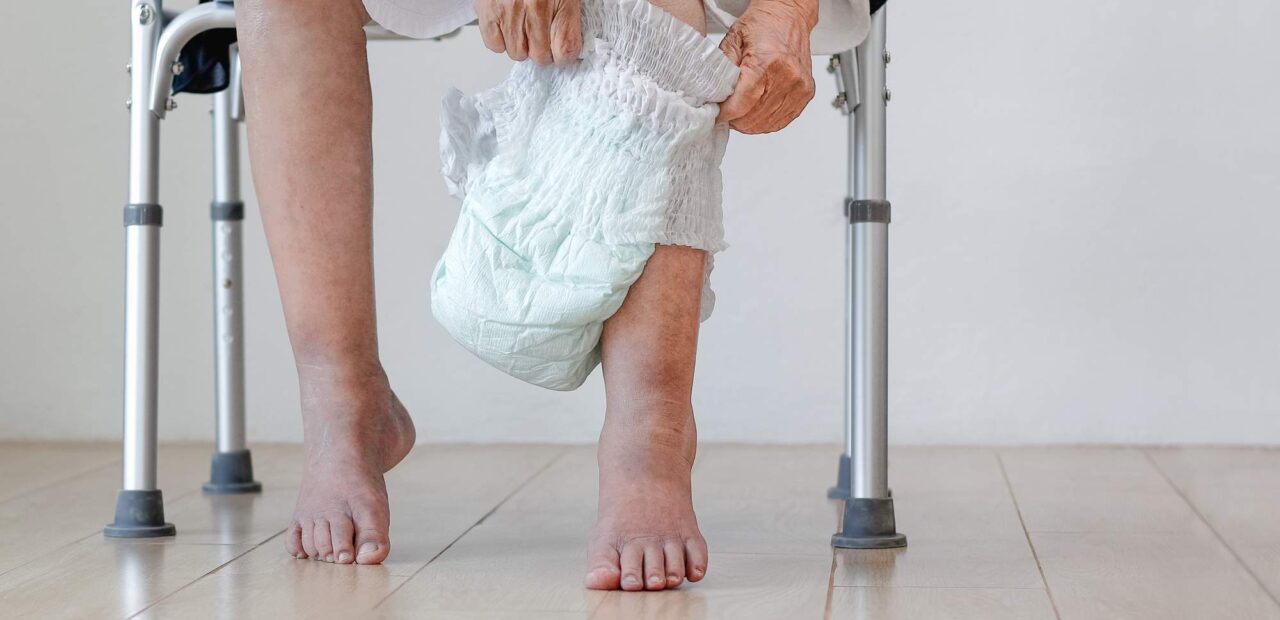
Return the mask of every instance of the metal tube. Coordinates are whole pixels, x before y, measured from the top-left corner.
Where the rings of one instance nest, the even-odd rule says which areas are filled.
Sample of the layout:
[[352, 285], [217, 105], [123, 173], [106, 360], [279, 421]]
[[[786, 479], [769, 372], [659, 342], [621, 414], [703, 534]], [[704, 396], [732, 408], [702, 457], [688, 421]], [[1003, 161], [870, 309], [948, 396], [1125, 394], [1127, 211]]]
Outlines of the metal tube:
[[135, 225], [126, 228], [125, 357], [123, 469], [123, 490], [156, 490], [158, 312], [159, 226]]
[[130, 118], [129, 177], [128, 200], [129, 204], [141, 204], [156, 203], [158, 194], [158, 118], [149, 111], [147, 103], [150, 98], [149, 86], [155, 48], [161, 30], [159, 1], [147, 0], [131, 6], [132, 46], [129, 66], [130, 78], [130, 98], [128, 102]]
[[245, 121], [242, 76], [242, 63], [238, 53], [238, 43], [230, 45], [230, 56], [231, 64], [228, 89], [232, 91], [231, 100], [231, 115], [234, 120], [239, 121]]
[[[850, 224], [847, 241], [849, 254], [848, 366], [847, 450], [850, 456], [851, 496], [855, 498], [885, 498], [889, 496], [887, 479], [888, 245], [887, 224], [880, 222], [858, 222]], [[857, 62], [862, 98], [851, 123], [852, 198], [859, 200], [884, 200], [886, 196], [885, 54], [885, 13], [883, 9], [872, 16], [871, 32], [858, 50]]]
[[149, 66], [154, 70], [148, 97], [137, 101], [144, 108], [149, 106], [152, 113], [159, 118], [165, 118], [166, 104], [172, 89], [172, 65], [176, 62], [183, 47], [195, 36], [208, 30], [235, 27], [235, 11], [232, 3], [212, 2], [197, 5], [180, 13], [165, 27], [162, 36], [153, 44], [156, 50]]
[[[846, 270], [845, 293], [845, 328], [844, 369], [845, 373], [844, 390], [844, 449], [843, 453], [847, 460], [853, 453], [853, 392], [852, 388], [853, 350], [851, 338], [853, 322], [853, 296], [854, 290], [852, 284], [853, 236], [847, 232], [845, 240], [845, 258]], [[838, 54], [839, 61], [836, 70], [840, 77], [837, 82], [842, 88], [845, 98], [844, 102], [848, 129], [848, 149], [847, 161], [849, 168], [847, 183], [847, 195], [853, 197], [858, 193], [854, 183], [857, 177], [854, 152], [856, 139], [854, 112], [860, 101], [860, 90], [861, 86], [856, 69], [856, 54], [854, 49]]]
[[[241, 220], [216, 219], [212, 222], [213, 234], [213, 260], [216, 450], [221, 453], [245, 450], [245, 420], [242, 257]], [[240, 202], [239, 125], [233, 117], [235, 90], [228, 88], [212, 95], [213, 155], [213, 202], [223, 204]]]
[[[123, 490], [156, 490], [157, 393], [159, 280], [159, 225], [132, 225], [126, 227], [124, 381]], [[128, 204], [156, 204], [158, 195], [158, 118], [151, 113], [147, 105], [154, 50], [161, 30], [160, 5], [159, 0], [145, 0], [131, 4], [130, 119]]]

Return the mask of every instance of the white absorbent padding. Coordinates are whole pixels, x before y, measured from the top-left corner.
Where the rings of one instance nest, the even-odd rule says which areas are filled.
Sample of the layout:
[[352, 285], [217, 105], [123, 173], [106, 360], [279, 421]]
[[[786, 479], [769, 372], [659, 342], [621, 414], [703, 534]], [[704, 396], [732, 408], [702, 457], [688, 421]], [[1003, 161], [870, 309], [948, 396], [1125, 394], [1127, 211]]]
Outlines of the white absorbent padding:
[[[732, 92], [739, 71], [710, 39], [645, 0], [583, 0], [583, 52], [580, 61], [564, 66], [540, 66], [530, 61], [518, 63], [504, 83], [468, 97], [455, 90], [444, 99], [441, 150], [444, 174], [451, 193], [464, 201], [457, 225], [432, 278], [432, 312], [453, 338], [489, 364], [527, 382], [556, 390], [575, 390], [599, 363], [599, 341], [603, 322], [616, 312], [657, 244], [681, 245], [706, 250], [710, 256], [726, 247], [723, 238], [720, 165], [728, 135], [727, 126], [714, 124], [720, 102]], [[702, 319], [708, 317], [715, 301], [708, 285], [703, 292]]]

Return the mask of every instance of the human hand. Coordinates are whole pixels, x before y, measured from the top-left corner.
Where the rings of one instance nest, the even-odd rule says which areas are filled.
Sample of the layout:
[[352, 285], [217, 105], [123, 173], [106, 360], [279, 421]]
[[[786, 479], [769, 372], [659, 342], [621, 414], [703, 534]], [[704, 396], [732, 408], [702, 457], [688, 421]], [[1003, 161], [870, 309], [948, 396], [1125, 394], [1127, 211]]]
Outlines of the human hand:
[[513, 60], [522, 61], [528, 58], [539, 64], [566, 63], [576, 59], [581, 47], [580, 0], [473, 0], [480, 30], [485, 46], [496, 53], [505, 52]]
[[811, 72], [810, 33], [818, 20], [818, 0], [753, 0], [741, 17], [732, 25], [719, 47], [740, 69], [739, 79], [731, 96], [721, 104], [717, 122], [728, 122], [731, 127], [745, 134], [769, 133], [782, 129], [797, 117], [814, 95], [815, 87]]

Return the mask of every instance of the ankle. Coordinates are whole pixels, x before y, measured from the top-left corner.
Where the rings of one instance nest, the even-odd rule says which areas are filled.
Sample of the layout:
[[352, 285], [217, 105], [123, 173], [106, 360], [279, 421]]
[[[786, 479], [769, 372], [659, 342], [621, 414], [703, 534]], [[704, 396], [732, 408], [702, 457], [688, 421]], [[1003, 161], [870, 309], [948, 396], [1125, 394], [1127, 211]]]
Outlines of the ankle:
[[306, 357], [296, 356], [295, 364], [300, 383], [304, 389], [310, 386], [322, 386], [332, 390], [347, 391], [367, 391], [371, 389], [384, 390], [389, 389], [389, 381], [380, 361], [376, 358], [341, 358], [337, 359], [321, 356], [312, 356]]
[[598, 457], [603, 471], [609, 462], [628, 461], [631, 465], [651, 470], [656, 469], [667, 470], [673, 463], [691, 468], [696, 453], [697, 433], [691, 406], [686, 403], [682, 406], [642, 408], [624, 413], [610, 408], [606, 414], [606, 420], [599, 439]]

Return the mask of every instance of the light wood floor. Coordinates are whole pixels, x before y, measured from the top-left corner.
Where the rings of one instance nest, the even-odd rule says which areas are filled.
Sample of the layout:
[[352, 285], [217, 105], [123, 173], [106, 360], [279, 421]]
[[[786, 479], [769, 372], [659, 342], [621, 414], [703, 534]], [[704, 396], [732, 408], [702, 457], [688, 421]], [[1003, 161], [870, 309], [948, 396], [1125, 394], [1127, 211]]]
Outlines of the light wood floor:
[[197, 489], [207, 475], [208, 445], [164, 446], [159, 460], [167, 514], [180, 533], [173, 539], [134, 542], [103, 539], [100, 528], [109, 519], [119, 475], [119, 454], [112, 444], [0, 444], [0, 618], [276, 618], [375, 617], [434, 618], [727, 618], [731, 619], [878, 618], [1154, 618], [1280, 618], [1280, 450], [1209, 448], [904, 448], [892, 450], [891, 475], [900, 529], [910, 537], [908, 549], [833, 553], [827, 542], [836, 527], [837, 505], [823, 496], [834, 474], [835, 447], [704, 446], [695, 470], [696, 507], [713, 556], [704, 582], [661, 593], [598, 593], [581, 589], [584, 540], [594, 514], [595, 462], [591, 448], [546, 446], [421, 446], [388, 477], [393, 509], [393, 554], [383, 567], [351, 567], [295, 560], [285, 555], [279, 540], [300, 476], [297, 446], [255, 446], [255, 465], [266, 490], [260, 496], [203, 497]]

